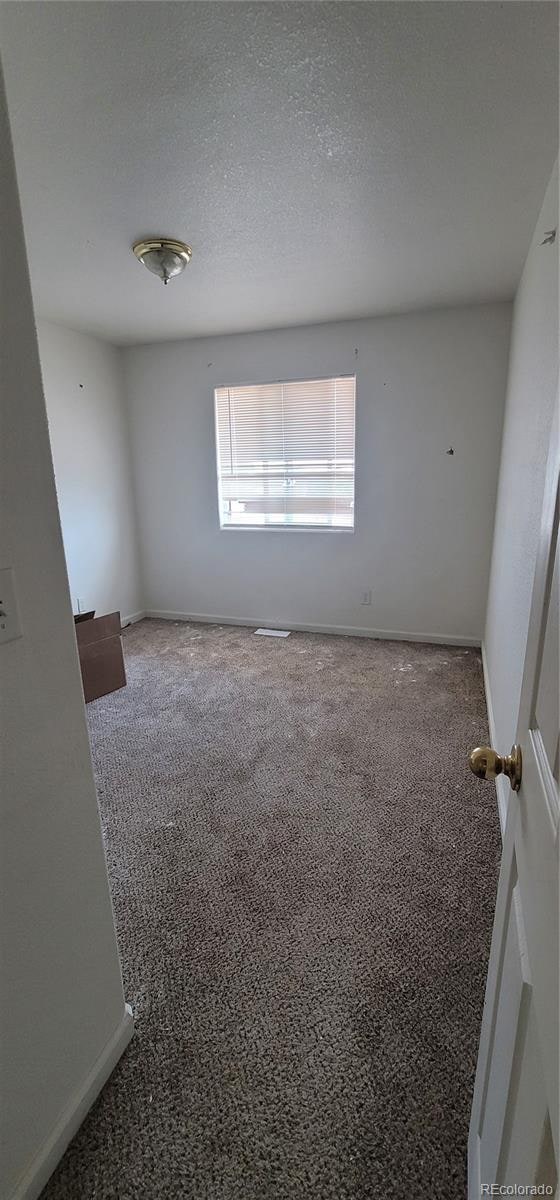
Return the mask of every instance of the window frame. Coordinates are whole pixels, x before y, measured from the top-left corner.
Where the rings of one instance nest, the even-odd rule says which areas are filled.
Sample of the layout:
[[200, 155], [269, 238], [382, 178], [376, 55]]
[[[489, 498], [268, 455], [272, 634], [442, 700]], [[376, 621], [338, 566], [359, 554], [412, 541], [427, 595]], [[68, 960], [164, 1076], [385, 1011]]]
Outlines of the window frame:
[[[216, 383], [213, 388], [213, 418], [216, 476], [216, 488], [215, 493], [217, 502], [216, 511], [218, 522], [218, 532], [223, 533], [267, 533], [304, 534], [315, 533], [352, 535], [356, 533], [357, 523], [356, 496], [356, 433], [358, 398], [358, 382], [356, 370], [334, 373], [309, 375], [305, 378], [295, 376], [290, 378], [244, 381], [233, 383]], [[354, 490], [353, 526], [338, 526], [303, 524], [296, 525], [267, 523], [268, 524], [223, 525], [221, 518], [221, 484], [218, 427], [218, 404], [217, 393], [223, 389], [247, 388], [328, 380], [334, 379], [354, 379], [354, 385], [354, 474], [353, 478]]]

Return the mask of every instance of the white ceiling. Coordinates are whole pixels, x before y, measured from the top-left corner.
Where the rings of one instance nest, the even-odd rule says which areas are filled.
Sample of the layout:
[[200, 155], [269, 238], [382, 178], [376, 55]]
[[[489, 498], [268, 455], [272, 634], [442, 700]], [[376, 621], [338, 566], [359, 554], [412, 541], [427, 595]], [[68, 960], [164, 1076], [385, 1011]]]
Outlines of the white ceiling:
[[[272, 3], [62, 2], [22, 2], [2, 5], [2, 49], [36, 306], [39, 315], [95, 332], [119, 343], [267, 328], [512, 296], [557, 148], [557, 6], [553, 3], [448, 2], [444, 3]], [[161, 234], [188, 240], [195, 250], [190, 267], [166, 288], [133, 259], [130, 246], [138, 237]]]

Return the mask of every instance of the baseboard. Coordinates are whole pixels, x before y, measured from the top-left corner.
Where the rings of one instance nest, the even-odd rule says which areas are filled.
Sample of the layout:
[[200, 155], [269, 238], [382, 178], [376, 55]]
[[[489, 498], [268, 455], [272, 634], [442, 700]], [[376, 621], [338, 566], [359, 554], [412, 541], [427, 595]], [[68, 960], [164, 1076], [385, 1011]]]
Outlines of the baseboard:
[[110, 1075], [134, 1033], [132, 1011], [129, 1005], [125, 1005], [121, 1022], [79, 1089], [74, 1094], [49, 1136], [42, 1145], [27, 1169], [10, 1195], [9, 1200], [37, 1200], [63, 1154]]
[[[497, 743], [496, 726], [492, 698], [489, 673], [484, 643], [482, 643], [481, 651], [484, 683], [490, 740], [490, 744], [495, 747]], [[498, 809], [502, 840], [504, 836], [509, 796], [509, 785], [502, 774], [495, 781]]]
[[291, 621], [271, 621], [269, 617], [263, 616], [256, 618], [240, 618], [224, 615], [178, 612], [155, 609], [147, 609], [144, 615], [149, 618], [169, 620], [253, 627], [279, 628], [296, 631], [403, 641], [474, 647], [480, 648], [480, 639], [459, 635], [374, 629], [359, 627], [310, 623], [295, 623]]
[[123, 617], [121, 617], [121, 628], [125, 628], [126, 626], [134, 623], [146, 617], [146, 613], [145, 610], [142, 610]]

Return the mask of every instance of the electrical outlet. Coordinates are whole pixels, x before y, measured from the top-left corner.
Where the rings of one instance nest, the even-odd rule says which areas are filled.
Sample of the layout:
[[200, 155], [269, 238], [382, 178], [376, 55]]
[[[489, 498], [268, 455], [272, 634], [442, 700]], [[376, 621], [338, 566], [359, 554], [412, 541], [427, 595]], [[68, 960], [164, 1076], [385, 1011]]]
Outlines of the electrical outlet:
[[362, 593], [361, 606], [370, 606], [372, 602], [372, 589], [367, 589]]
[[82, 598], [77, 598], [77, 612], [80, 613], [87, 611], [86, 599]]
[[14, 573], [12, 568], [0, 569], [0, 643], [16, 640], [21, 637], [22, 633], [16, 599]]

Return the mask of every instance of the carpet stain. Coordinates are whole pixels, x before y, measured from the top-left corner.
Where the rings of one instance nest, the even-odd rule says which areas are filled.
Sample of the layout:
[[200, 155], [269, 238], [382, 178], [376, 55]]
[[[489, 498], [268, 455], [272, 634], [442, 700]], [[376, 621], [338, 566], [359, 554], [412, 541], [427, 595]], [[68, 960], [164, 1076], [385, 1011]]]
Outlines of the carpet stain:
[[128, 687], [87, 707], [125, 989], [135, 1013], [136, 1035], [43, 1193], [43, 1200], [458, 1200], [466, 1196], [466, 1144], [500, 853], [500, 838], [494, 790], [471, 776], [466, 754], [489, 736], [478, 650], [296, 633], [287, 638], [255, 638], [248, 628], [144, 620], [124, 632]]

